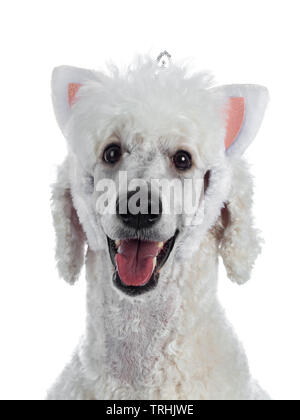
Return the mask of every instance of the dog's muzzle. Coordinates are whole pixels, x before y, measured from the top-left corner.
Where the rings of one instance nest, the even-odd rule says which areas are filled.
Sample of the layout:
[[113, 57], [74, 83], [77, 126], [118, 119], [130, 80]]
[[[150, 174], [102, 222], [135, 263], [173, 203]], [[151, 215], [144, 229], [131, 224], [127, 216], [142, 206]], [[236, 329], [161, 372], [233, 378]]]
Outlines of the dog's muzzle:
[[[131, 199], [136, 193], [136, 191], [132, 191], [127, 194], [125, 206], [122, 206], [121, 200], [118, 197], [116, 204], [116, 209], [117, 215], [122, 222], [128, 227], [135, 229], [135, 230], [151, 228], [160, 220], [162, 213], [162, 205], [161, 201], [158, 197], [157, 200], [152, 199], [151, 194], [148, 194], [148, 200], [147, 207], [144, 212], [139, 211], [134, 214], [130, 208], [129, 204]], [[141, 203], [137, 203], [138, 206]], [[123, 207], [123, 209], [120, 208]]]
[[[149, 194], [146, 212], [140, 211], [133, 213], [128, 205], [130, 198], [135, 194], [129, 191], [125, 210], [121, 211], [122, 202], [118, 199], [116, 205], [117, 213], [117, 217], [121, 220], [124, 227], [132, 229], [135, 233], [134, 238], [121, 238], [115, 241], [108, 237], [108, 243], [109, 251], [112, 263], [115, 269], [113, 280], [116, 287], [125, 293], [132, 296], [136, 296], [153, 289], [157, 284], [159, 279], [160, 271], [168, 259], [171, 252], [175, 244], [176, 234], [168, 240], [164, 242], [143, 239], [148, 229], [152, 228], [158, 223], [161, 218], [162, 212], [162, 204], [159, 198], [154, 205]], [[156, 211], [152, 211], [157, 205]]]

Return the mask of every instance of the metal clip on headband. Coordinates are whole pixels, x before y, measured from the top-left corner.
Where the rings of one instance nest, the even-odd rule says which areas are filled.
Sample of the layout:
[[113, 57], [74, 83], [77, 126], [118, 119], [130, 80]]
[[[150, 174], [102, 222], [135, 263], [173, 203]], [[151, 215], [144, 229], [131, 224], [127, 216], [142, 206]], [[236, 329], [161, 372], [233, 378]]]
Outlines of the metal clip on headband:
[[158, 67], [159, 66], [164, 68], [166, 67], [170, 64], [171, 60], [171, 56], [166, 50], [162, 52], [161, 52], [157, 58]]

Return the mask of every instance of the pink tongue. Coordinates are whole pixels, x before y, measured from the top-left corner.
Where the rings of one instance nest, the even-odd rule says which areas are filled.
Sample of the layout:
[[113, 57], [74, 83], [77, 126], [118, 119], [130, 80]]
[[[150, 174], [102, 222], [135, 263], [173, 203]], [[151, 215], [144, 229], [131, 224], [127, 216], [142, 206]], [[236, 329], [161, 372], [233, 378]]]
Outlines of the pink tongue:
[[159, 251], [158, 242], [151, 242], [135, 240], [125, 240], [127, 241], [122, 241], [119, 250], [116, 256], [116, 262], [120, 278], [125, 285], [130, 286], [144, 286], [150, 279], [153, 272], [153, 260], [157, 255]]

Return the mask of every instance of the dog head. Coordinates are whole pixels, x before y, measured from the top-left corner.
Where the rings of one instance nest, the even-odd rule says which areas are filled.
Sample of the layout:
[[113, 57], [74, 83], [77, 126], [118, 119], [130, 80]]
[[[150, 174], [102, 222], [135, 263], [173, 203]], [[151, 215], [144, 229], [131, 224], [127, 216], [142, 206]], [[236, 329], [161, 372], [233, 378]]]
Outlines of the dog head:
[[257, 232], [252, 225], [251, 203], [252, 191], [251, 178], [241, 156], [255, 136], [263, 118], [268, 98], [267, 89], [254, 85], [233, 85], [213, 87], [211, 77], [205, 73], [189, 75], [186, 68], [171, 64], [168, 68], [160, 68], [148, 58], [140, 61], [123, 74], [114, 69], [108, 74], [69, 67], [59, 67], [54, 70], [52, 84], [53, 105], [58, 123], [68, 142], [69, 156], [60, 169], [53, 193], [53, 213], [57, 236], [57, 256], [59, 272], [71, 284], [78, 277], [83, 260], [85, 241], [93, 251], [107, 249], [114, 274], [112, 282], [120, 291], [132, 296], [153, 290], [170, 272], [174, 259], [188, 259], [197, 250], [208, 231], [215, 229], [221, 245], [220, 250], [230, 278], [239, 283], [246, 282], [260, 248]]

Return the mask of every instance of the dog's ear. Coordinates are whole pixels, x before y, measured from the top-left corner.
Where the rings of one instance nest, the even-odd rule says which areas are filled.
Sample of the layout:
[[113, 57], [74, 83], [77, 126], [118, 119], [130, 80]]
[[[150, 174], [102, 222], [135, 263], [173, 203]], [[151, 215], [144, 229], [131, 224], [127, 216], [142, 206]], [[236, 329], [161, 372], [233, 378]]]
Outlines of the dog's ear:
[[66, 129], [71, 113], [71, 109], [76, 101], [76, 97], [79, 93], [79, 88], [89, 81], [97, 79], [94, 71], [68, 66], [61, 66], [53, 69], [52, 80], [52, 98], [55, 115], [59, 126], [64, 134], [66, 133]]
[[230, 85], [220, 86], [212, 89], [214, 93], [225, 97], [225, 101], [226, 105], [225, 109], [227, 120], [226, 132], [224, 141], [226, 153], [229, 157], [241, 156], [256, 136], [264, 116], [269, 97], [268, 90], [264, 87], [257, 85]]
[[84, 261], [84, 255], [86, 238], [82, 228], [76, 211], [73, 204], [69, 179], [68, 161], [66, 160], [58, 170], [57, 180], [52, 189], [52, 212], [56, 236], [56, 255], [57, 265], [60, 276], [70, 284], [74, 284], [78, 278]]
[[260, 233], [253, 225], [252, 205], [253, 187], [253, 182], [247, 166], [243, 160], [239, 159], [234, 162], [233, 169], [233, 181], [229, 199], [221, 213], [220, 221], [223, 233], [221, 237], [219, 253], [222, 257], [229, 278], [235, 283], [242, 284], [249, 280], [255, 261], [261, 250], [261, 242]]
[[223, 233], [220, 245], [220, 252], [229, 278], [236, 283], [242, 284], [249, 280], [254, 263], [261, 249], [261, 242], [259, 231], [254, 228], [253, 223], [252, 207], [253, 185], [251, 176], [245, 163], [240, 158], [255, 137], [262, 122], [269, 98], [267, 89], [257, 85], [227, 85], [213, 88], [213, 92], [225, 99], [226, 127], [224, 142], [225, 152], [232, 168], [232, 184], [230, 194], [219, 221], [222, 226]]

